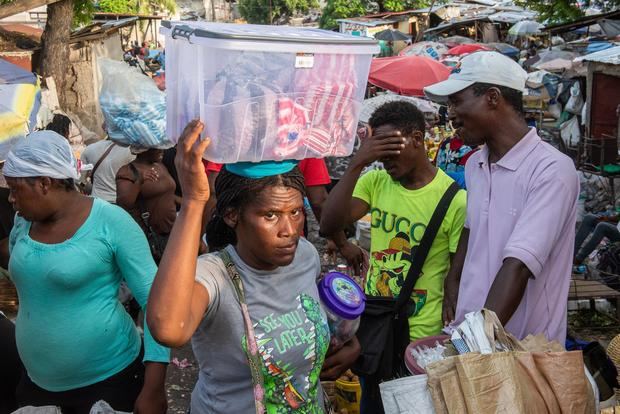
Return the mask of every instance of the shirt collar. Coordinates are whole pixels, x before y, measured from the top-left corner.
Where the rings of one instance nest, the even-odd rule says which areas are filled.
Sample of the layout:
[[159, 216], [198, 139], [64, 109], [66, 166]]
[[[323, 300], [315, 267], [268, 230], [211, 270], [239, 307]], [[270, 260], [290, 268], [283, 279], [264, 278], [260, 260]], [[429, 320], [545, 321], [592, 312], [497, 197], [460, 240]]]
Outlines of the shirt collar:
[[[530, 128], [527, 134], [502, 157], [496, 164], [501, 167], [512, 171], [516, 171], [526, 158], [542, 140], [539, 137], [535, 128]], [[489, 151], [487, 145], [485, 145], [481, 152], [482, 159], [486, 165], [488, 162]]]

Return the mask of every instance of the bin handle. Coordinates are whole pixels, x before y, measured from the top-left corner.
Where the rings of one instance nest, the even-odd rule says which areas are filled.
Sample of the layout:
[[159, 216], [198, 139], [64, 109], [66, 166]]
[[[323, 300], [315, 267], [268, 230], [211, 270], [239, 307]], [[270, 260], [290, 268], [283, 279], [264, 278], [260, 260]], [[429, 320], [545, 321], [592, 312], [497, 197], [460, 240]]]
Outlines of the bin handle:
[[178, 37], [182, 37], [189, 41], [191, 36], [194, 32], [196, 30], [186, 25], [176, 25], [172, 31], [172, 35], [171, 36], [174, 40]]

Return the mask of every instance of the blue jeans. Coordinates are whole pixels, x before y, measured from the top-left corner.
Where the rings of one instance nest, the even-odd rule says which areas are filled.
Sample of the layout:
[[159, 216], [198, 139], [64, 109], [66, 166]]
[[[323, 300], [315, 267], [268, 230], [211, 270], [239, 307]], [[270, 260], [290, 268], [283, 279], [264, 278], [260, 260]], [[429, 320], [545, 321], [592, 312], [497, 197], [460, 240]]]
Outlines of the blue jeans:
[[[594, 251], [602, 240], [606, 238], [611, 242], [616, 242], [620, 241], [620, 232], [615, 224], [600, 221], [599, 217], [588, 213], [584, 218], [577, 232], [575, 240], [575, 263], [579, 264]], [[584, 244], [585, 239], [592, 233], [592, 237]]]

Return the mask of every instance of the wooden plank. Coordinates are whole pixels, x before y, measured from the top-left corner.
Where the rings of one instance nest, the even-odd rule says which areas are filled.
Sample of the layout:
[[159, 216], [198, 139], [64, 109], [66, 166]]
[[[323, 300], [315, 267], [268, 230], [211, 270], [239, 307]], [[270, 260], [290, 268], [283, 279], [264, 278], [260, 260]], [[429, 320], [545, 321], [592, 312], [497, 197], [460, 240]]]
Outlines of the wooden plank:
[[571, 280], [568, 299], [573, 300], [597, 298], [620, 298], [620, 292], [613, 289], [600, 282], [589, 280]]
[[61, 0], [14, 0], [13, 2], [0, 6], [0, 19], [31, 10], [38, 7], [55, 3]]

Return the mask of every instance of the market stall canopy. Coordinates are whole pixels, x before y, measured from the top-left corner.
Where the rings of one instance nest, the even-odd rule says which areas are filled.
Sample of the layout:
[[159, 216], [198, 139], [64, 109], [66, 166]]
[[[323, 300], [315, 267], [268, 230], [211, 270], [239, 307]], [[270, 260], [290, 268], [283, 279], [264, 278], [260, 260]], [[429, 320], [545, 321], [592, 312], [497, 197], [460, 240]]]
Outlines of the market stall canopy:
[[540, 34], [544, 26], [537, 22], [530, 20], [525, 20], [517, 23], [510, 28], [508, 34], [514, 36], [524, 36]]
[[423, 88], [430, 85], [447, 79], [452, 69], [430, 58], [422, 56], [396, 56], [398, 57], [380, 58], [374, 58], [371, 64], [369, 79], [369, 83], [402, 95], [415, 96], [424, 96]]
[[25, 137], [28, 133], [33, 132], [36, 122], [36, 118], [40, 104], [40, 88], [38, 78], [33, 74], [0, 58], [0, 160], [4, 160], [15, 140]]
[[438, 40], [438, 42], [442, 43], [448, 46], [448, 47], [452, 47], [457, 46], [463, 44], [474, 43], [476, 42], [472, 39], [467, 37], [455, 35], [456, 36], [452, 36], [444, 38]]
[[538, 52], [537, 55], [525, 61], [524, 66], [538, 65], [549, 62], [556, 59], [563, 59], [570, 60], [574, 59], [577, 55], [573, 52], [556, 48], [546, 49]]
[[525, 20], [530, 20], [536, 17], [536, 13], [534, 12], [524, 10], [522, 11], [503, 11], [489, 15], [488, 17], [492, 22], [497, 23], [506, 23], [513, 24]]
[[402, 50], [399, 54], [401, 56], [410, 56], [414, 55], [419, 56], [424, 56], [432, 58], [438, 60], [447, 53], [448, 47], [441, 43], [428, 41], [430, 42], [419, 42], [411, 45]]
[[490, 48], [484, 45], [476, 43], [470, 44], [463, 44], [452, 48], [448, 50], [447, 54], [452, 55], [462, 55], [471, 53], [482, 50], [485, 51], [491, 50]]
[[517, 47], [511, 45], [506, 43], [498, 43], [492, 42], [494, 43], [490, 43], [484, 44], [488, 47], [495, 50], [504, 55], [512, 57], [518, 55], [520, 51]]
[[438, 109], [436, 105], [428, 100], [414, 97], [398, 95], [391, 93], [380, 95], [363, 101], [360, 116], [360, 121], [366, 123], [367, 123], [375, 110], [386, 103], [394, 101], [405, 101], [413, 103], [418, 109], [424, 113], [437, 113]]
[[609, 63], [619, 65], [620, 63], [620, 45], [612, 48], [601, 51], [583, 56], [574, 59], [574, 62], [589, 61], [599, 62], [604, 63]]
[[405, 41], [410, 40], [410, 36], [404, 33], [397, 30], [391, 29], [387, 29], [374, 34], [374, 38], [378, 40], [389, 41]]
[[572, 61], [568, 59], [558, 58], [542, 63], [535, 63], [532, 67], [539, 70], [543, 70], [551, 72], [559, 72], [568, 70], [572, 69], [573, 65]]

